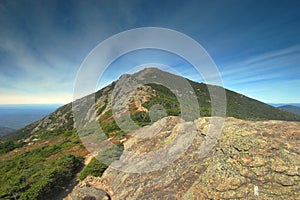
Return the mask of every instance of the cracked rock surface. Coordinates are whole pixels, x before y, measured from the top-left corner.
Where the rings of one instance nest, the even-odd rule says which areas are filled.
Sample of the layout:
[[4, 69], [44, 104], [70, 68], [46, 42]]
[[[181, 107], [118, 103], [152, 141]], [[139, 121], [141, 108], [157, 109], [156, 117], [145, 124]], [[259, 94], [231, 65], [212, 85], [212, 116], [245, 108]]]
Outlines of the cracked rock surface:
[[[185, 122], [177, 117], [166, 117], [148, 127], [144, 127], [133, 133], [131, 138], [125, 144], [125, 151], [118, 162], [124, 164], [125, 168], [118, 168], [111, 166], [106, 170], [102, 177], [88, 177], [75, 188], [71, 195], [83, 189], [97, 190], [101, 191], [106, 199], [197, 199], [299, 199], [300, 195], [300, 122], [274, 121], [246, 121], [228, 117], [223, 125], [222, 132], [212, 137], [207, 134], [210, 118], [200, 118], [192, 122]], [[142, 153], [152, 152], [161, 149], [170, 144], [178, 138], [182, 140], [188, 140], [190, 132], [194, 133], [191, 143], [177, 142], [173, 145], [184, 144], [189, 144], [188, 149], [179, 145], [177, 149], [185, 151], [176, 151], [181, 154], [166, 165], [159, 167], [159, 162], [169, 158], [163, 154], [154, 160], [158, 163], [144, 162], [156, 169], [152, 171], [129, 172], [131, 167], [129, 161], [138, 160], [138, 165], [143, 166], [143, 161], [138, 159]], [[174, 149], [162, 153], [174, 153]], [[125, 153], [129, 151], [134, 153]]]

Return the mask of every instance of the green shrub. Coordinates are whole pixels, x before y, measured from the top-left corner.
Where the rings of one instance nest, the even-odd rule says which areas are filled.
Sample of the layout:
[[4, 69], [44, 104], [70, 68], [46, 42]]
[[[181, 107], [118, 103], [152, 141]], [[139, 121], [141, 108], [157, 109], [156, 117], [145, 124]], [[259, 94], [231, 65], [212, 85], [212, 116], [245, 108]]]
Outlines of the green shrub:
[[10, 151], [15, 150], [13, 149], [19, 148], [25, 145], [27, 143], [14, 141], [12, 140], [6, 139], [4, 140], [0, 140], [0, 155], [1, 155]]

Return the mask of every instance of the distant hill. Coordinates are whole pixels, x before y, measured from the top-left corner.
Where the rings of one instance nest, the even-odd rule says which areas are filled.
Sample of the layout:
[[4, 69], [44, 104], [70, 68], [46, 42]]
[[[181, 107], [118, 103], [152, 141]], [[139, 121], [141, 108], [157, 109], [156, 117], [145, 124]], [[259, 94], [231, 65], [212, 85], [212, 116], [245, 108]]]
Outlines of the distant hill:
[[270, 105], [276, 107], [285, 106], [289, 105], [293, 106], [300, 107], [300, 103], [267, 103]]
[[13, 132], [17, 130], [11, 128], [5, 127], [0, 127], [0, 138], [6, 135], [8, 135], [8, 134]]
[[291, 105], [287, 105], [278, 107], [281, 111], [282, 110], [292, 113], [299, 115], [300, 115], [300, 107]]

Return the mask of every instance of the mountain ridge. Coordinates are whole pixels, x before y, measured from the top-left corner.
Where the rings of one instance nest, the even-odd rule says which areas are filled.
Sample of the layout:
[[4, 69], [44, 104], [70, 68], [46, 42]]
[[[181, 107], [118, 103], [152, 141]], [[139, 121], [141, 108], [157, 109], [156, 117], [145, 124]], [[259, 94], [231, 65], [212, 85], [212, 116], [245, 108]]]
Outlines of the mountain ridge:
[[[12, 198], [16, 197], [34, 199], [48, 196], [64, 189], [69, 182], [77, 176], [83, 179], [90, 173], [101, 176], [103, 172], [114, 160], [118, 160], [122, 154], [126, 142], [131, 140], [133, 131], [143, 127], [147, 128], [167, 117], [174, 119], [181, 118], [190, 124], [197, 120], [204, 120], [212, 114], [210, 93], [208, 87], [217, 90], [222, 88], [218, 86], [208, 86], [203, 83], [194, 82], [181, 77], [181, 80], [186, 81], [190, 86], [189, 90], [185, 90], [185, 84], [180, 85], [181, 90], [171, 89], [155, 82], [143, 83], [149, 77], [162, 79], [177, 80], [179, 76], [158, 70], [148, 69], [134, 75], [125, 75], [98, 91], [59, 108], [42, 119], [27, 126], [10, 135], [4, 140], [0, 140], [0, 173], [5, 175], [0, 180], [1, 185], [5, 185], [0, 191], [0, 198]], [[240, 127], [235, 125], [237, 133], [240, 130], [245, 134], [255, 132], [255, 125], [253, 130], [247, 129], [245, 125], [253, 123], [262, 126], [266, 123], [273, 125], [284, 132], [285, 126], [297, 127], [298, 122], [274, 121], [270, 119], [299, 120], [300, 116], [295, 115], [278, 109], [229, 90], [226, 91], [227, 118], [230, 122], [231, 116], [247, 120], [236, 119], [244, 129], [238, 129]], [[189, 99], [182, 105], [176, 96], [190, 97], [191, 87], [194, 92], [198, 108], [194, 107], [200, 113], [186, 117], [182, 117], [182, 106], [189, 111]], [[85, 156], [89, 155], [97, 156], [100, 161], [101, 171], [96, 160], [87, 166], [80, 175], [76, 175], [79, 171]], [[168, 144], [176, 133], [176, 129], [174, 134], [166, 135], [169, 139], [165, 143], [149, 141], [145, 143], [158, 147], [163, 144]], [[80, 103], [95, 101], [85, 110], [80, 108]], [[126, 116], [133, 121], [128, 124], [121, 126]], [[143, 143], [139, 143], [138, 149], [144, 152]], [[267, 129], [254, 136], [265, 135]], [[162, 137], [171, 132], [167, 131], [160, 135]], [[132, 82], [136, 88], [129, 90]], [[75, 125], [84, 125], [76, 130]], [[225, 146], [231, 151], [233, 146]], [[80, 109], [77, 117], [76, 109]], [[115, 103], [112, 97], [117, 97]], [[289, 134], [294, 137], [293, 132]], [[281, 141], [280, 137], [276, 139]], [[285, 176], [279, 178], [285, 179]], [[272, 141], [272, 137], [268, 138]]]
[[[262, 120], [277, 120], [300, 121], [300, 116], [275, 108], [267, 104], [230, 90], [224, 88], [226, 93], [227, 103], [227, 108], [226, 117], [234, 117], [239, 119]], [[42, 119], [27, 126], [17, 131], [12, 137], [20, 138], [22, 134], [28, 135], [28, 130], [36, 130], [40, 128], [44, 128], [47, 124], [51, 124], [52, 128], [47, 127], [48, 130], [54, 130], [56, 125], [59, 128], [63, 127], [69, 130], [73, 129], [73, 122], [72, 103], [70, 103], [60, 107], [53, 112]], [[172, 76], [179, 77], [178, 75], [170, 74], [172, 73], [162, 71], [156, 68], [145, 68], [145, 69], [130, 75], [131, 74], [123, 74], [118, 80], [99, 90], [94, 93], [81, 98], [75, 101], [80, 101], [95, 95], [95, 103], [98, 117], [101, 112], [110, 110], [111, 105], [108, 105], [106, 110], [104, 110], [103, 105], [110, 101], [111, 93], [118, 81], [124, 78], [133, 78], [137, 76], [144, 76], [145, 74], [158, 75], [162, 73], [166, 76]], [[200, 116], [210, 116], [211, 110], [209, 91], [207, 88], [207, 84], [195, 82], [185, 78], [194, 90], [200, 105]], [[157, 90], [162, 90], [163, 95], [172, 93], [169, 88], [156, 87]], [[147, 109], [155, 104], [150, 102], [142, 102], [146, 104]], [[221, 88], [220, 86], [208, 85], [214, 87]], [[178, 115], [178, 110], [172, 114]], [[52, 122], [53, 120], [57, 122], [55, 126]], [[153, 84], [148, 84], [148, 86], [153, 87]], [[164, 104], [160, 99], [158, 102]], [[157, 101], [154, 97], [153, 102]], [[62, 121], [58, 123], [58, 119]], [[103, 94], [106, 99], [103, 99]], [[102, 103], [97, 100], [102, 100]], [[67, 121], [68, 125], [65, 125]], [[172, 103], [174, 103], [172, 99]]]

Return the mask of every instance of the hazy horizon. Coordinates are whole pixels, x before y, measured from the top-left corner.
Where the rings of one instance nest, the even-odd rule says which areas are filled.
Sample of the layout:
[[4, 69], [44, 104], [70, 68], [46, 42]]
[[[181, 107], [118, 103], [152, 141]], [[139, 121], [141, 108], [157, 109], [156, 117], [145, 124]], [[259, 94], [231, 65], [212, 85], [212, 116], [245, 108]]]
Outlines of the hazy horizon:
[[61, 106], [63, 105], [59, 104], [43, 104], [45, 105], [39, 104], [5, 104], [7, 105], [0, 104], [0, 127], [6, 127], [10, 128], [17, 129], [21, 128], [36, 121], [41, 119], [54, 111]]

